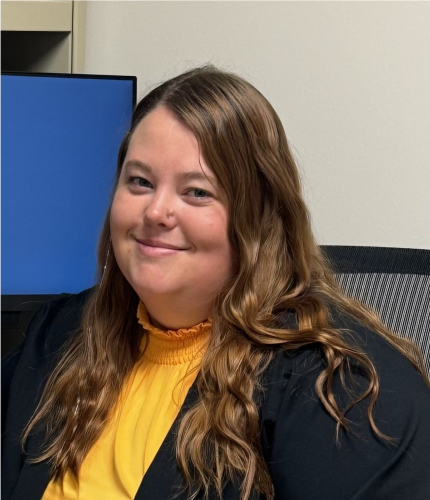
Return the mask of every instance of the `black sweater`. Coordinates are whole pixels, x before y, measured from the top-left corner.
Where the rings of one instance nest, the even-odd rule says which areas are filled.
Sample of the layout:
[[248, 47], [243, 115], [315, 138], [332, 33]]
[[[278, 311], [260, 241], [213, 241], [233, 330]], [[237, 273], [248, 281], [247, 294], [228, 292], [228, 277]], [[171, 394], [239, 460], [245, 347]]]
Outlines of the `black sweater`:
[[[353, 407], [347, 414], [351, 427], [359, 436], [341, 431], [339, 449], [335, 444], [335, 422], [325, 409], [315, 392], [315, 381], [325, 366], [319, 348], [311, 346], [294, 351], [279, 351], [267, 369], [262, 380], [264, 395], [260, 405], [261, 445], [274, 484], [276, 500], [398, 500], [430, 500], [430, 390], [408, 360], [380, 336], [351, 320], [337, 315], [334, 326], [349, 328], [353, 333], [354, 339], [373, 361], [379, 375], [380, 390], [374, 414], [376, 424], [380, 431], [398, 440], [395, 446], [377, 438], [372, 432], [367, 417], [368, 398]], [[2, 362], [2, 500], [40, 500], [49, 481], [48, 463], [28, 464], [26, 458], [37, 456], [44, 438], [43, 431], [31, 435], [26, 444], [26, 456], [21, 451], [19, 441], [22, 430], [33, 414], [47, 379], [58, 359], [58, 351], [80, 323], [83, 306], [88, 295], [87, 291], [76, 295], [64, 294], [43, 306], [33, 318], [24, 343], [7, 355]], [[195, 383], [189, 391], [180, 413], [145, 476], [135, 498], [139, 500], [166, 500], [174, 497], [182, 483], [174, 454], [174, 433], [181, 416], [198, 399]], [[334, 392], [340, 408], [346, 406], [349, 400], [338, 379], [334, 378]], [[238, 487], [230, 483], [225, 486], [224, 500], [237, 500], [241, 497]], [[355, 369], [356, 391], [360, 394], [367, 385], [362, 372]], [[296, 321], [290, 313], [285, 320]], [[178, 499], [183, 500], [187, 496], [179, 494]], [[210, 499], [217, 498], [212, 492]]]

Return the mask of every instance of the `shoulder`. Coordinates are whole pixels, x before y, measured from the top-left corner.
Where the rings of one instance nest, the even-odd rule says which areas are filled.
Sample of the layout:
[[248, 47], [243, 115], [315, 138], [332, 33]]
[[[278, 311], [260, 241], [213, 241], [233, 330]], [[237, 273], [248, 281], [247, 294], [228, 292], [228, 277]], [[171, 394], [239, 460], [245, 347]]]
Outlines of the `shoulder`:
[[94, 289], [92, 288], [83, 291], [77, 294], [71, 294], [65, 293], [45, 303], [36, 313], [32, 319], [27, 331], [24, 343], [24, 349], [29, 347], [36, 348], [39, 354], [48, 354], [60, 348], [73, 332], [79, 327], [82, 316], [83, 307]]
[[[379, 392], [373, 414], [376, 426], [380, 431], [396, 440], [394, 446], [377, 438], [371, 429], [367, 413], [369, 396], [362, 400], [345, 414], [349, 424], [355, 435], [341, 430], [339, 447], [335, 445], [336, 423], [319, 399], [315, 387], [318, 378], [327, 365], [320, 349], [311, 345], [296, 351], [279, 351], [266, 371], [263, 384], [265, 398], [261, 410], [262, 445], [277, 492], [277, 498], [308, 498], [355, 499], [404, 498], [425, 499], [430, 491], [430, 482], [427, 471], [430, 467], [430, 390], [423, 378], [406, 357], [381, 336], [349, 318], [337, 316], [333, 327], [350, 330], [350, 334], [347, 338], [360, 347], [374, 364], [378, 376]], [[351, 377], [346, 381], [351, 394], [344, 390], [338, 372], [334, 376], [333, 391], [336, 402], [342, 410], [367, 389], [369, 383], [365, 371], [353, 368]]]
[[[344, 339], [347, 344], [360, 348], [371, 361], [375, 367], [382, 395], [386, 390], [395, 389], [398, 394], [401, 390], [407, 392], [411, 399], [424, 397], [424, 400], [430, 396], [430, 391], [421, 374], [417, 371], [409, 360], [395, 347], [379, 334], [369, 329], [352, 318], [335, 313], [333, 317], [333, 327], [345, 333]], [[266, 388], [270, 393], [270, 389], [279, 390], [283, 393], [287, 390], [294, 390], [299, 385], [304, 385], [306, 381], [315, 382], [327, 365], [321, 348], [312, 345], [291, 351], [282, 349], [277, 352], [267, 370], [264, 379]], [[367, 384], [367, 376], [362, 369], [353, 370], [354, 380], [357, 383]]]
[[16, 384], [22, 384], [24, 380], [30, 384], [32, 380], [38, 379], [35, 375], [52, 369], [57, 358], [56, 354], [70, 337], [76, 332], [79, 327], [84, 305], [94, 289], [89, 289], [77, 294], [62, 294], [54, 299], [47, 302], [35, 313], [27, 329], [25, 339], [21, 344], [2, 359], [2, 377], [4, 382], [2, 386], [3, 394], [9, 394], [10, 386]]
[[23, 457], [21, 452], [20, 437], [25, 426], [33, 415], [47, 380], [58, 361], [61, 349], [72, 335], [78, 330], [81, 320], [83, 308], [93, 289], [89, 289], [77, 294], [63, 294], [52, 300], [45, 303], [33, 317], [27, 330], [25, 340], [2, 360], [2, 445], [3, 463], [8, 462], [8, 477], [11, 481], [14, 474], [19, 474], [23, 463]]

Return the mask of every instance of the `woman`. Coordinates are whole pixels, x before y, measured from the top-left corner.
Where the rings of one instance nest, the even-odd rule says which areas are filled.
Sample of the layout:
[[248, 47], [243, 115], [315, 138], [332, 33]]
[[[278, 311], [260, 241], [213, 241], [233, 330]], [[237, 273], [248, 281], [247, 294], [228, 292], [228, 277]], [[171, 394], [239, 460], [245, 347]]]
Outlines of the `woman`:
[[136, 106], [130, 130], [120, 147], [114, 195], [99, 242], [100, 284], [78, 295], [63, 295], [44, 306], [31, 323], [25, 343], [5, 360], [6, 391], [9, 397], [5, 420], [3, 493], [7, 499], [121, 499], [214, 498], [235, 499], [423, 499], [429, 497], [430, 433], [430, 391], [417, 348], [386, 330], [372, 312], [341, 294], [311, 232], [308, 213], [302, 197], [298, 173], [280, 121], [270, 104], [254, 87], [241, 78], [208, 65], [180, 75], [154, 89]]

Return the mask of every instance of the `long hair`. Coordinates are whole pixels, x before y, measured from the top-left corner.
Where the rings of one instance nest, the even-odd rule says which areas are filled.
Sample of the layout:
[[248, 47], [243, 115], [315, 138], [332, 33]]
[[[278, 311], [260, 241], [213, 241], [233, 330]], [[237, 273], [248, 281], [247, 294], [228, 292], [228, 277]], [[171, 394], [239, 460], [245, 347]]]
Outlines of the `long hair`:
[[[203, 157], [216, 176], [226, 196], [229, 216], [228, 232], [236, 269], [228, 284], [219, 292], [214, 305], [212, 334], [197, 380], [199, 400], [182, 418], [177, 434], [176, 455], [191, 497], [214, 488], [220, 494], [227, 479], [241, 478], [241, 500], [248, 499], [252, 491], [264, 494], [268, 499], [273, 499], [273, 487], [260, 445], [257, 397], [262, 373], [279, 349], [295, 350], [311, 344], [319, 348], [326, 362], [315, 384], [318, 397], [336, 423], [337, 436], [341, 428], [349, 429], [344, 413], [368, 396], [368, 418], [374, 433], [381, 438], [390, 441], [375, 425], [372, 415], [379, 388], [377, 372], [370, 359], [355, 345], [348, 344], [345, 332], [332, 328], [330, 305], [353, 317], [379, 334], [406, 356], [428, 382], [420, 353], [414, 344], [393, 334], [384, 327], [374, 312], [343, 294], [336, 283], [329, 265], [313, 237], [308, 210], [303, 199], [298, 171], [279, 117], [264, 96], [241, 77], [209, 65], [191, 70], [161, 84], [140, 101], [134, 110], [131, 126], [119, 149], [115, 189], [133, 132], [142, 119], [159, 105], [166, 106], [195, 134]], [[99, 274], [104, 277], [84, 307], [81, 328], [66, 346], [59, 362], [49, 379], [38, 407], [23, 435], [23, 443], [36, 425], [45, 425], [46, 445], [37, 461], [50, 460], [54, 480], [62, 480], [68, 469], [77, 477], [83, 460], [101, 433], [118, 398], [125, 379], [140, 355], [139, 344], [143, 331], [137, 324], [136, 312], [139, 299], [120, 271], [111, 248], [108, 210], [98, 247]], [[339, 374], [345, 388], [350, 360], [359, 364], [367, 375], [368, 387], [346, 408], [338, 408], [332, 387], [335, 374]], [[286, 310], [296, 312], [297, 328], [286, 327], [280, 319]]]

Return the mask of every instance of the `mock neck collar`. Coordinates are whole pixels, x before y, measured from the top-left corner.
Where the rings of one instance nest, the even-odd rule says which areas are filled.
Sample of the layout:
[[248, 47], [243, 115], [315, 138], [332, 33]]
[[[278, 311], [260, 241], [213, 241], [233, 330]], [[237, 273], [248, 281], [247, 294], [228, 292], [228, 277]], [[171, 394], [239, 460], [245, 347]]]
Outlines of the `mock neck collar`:
[[157, 364], [169, 364], [169, 365], [186, 363], [202, 356], [208, 341], [212, 326], [212, 320], [210, 318], [191, 327], [183, 328], [176, 330], [169, 329], [165, 330], [158, 328], [151, 324], [148, 313], [144, 304], [140, 300], [137, 312], [138, 321], [144, 329], [146, 334], [142, 338], [141, 348], [144, 352], [143, 357], [148, 360]]

